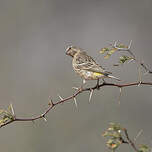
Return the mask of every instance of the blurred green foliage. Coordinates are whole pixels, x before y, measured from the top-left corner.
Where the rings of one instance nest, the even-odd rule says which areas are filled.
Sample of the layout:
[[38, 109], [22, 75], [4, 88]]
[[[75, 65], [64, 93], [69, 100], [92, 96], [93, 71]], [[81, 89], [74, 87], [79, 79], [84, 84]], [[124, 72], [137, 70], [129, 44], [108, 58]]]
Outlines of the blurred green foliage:
[[[108, 138], [106, 144], [106, 145], [111, 151], [115, 151], [121, 144], [130, 144], [130, 142], [127, 137], [125, 133], [125, 130], [127, 130], [119, 125], [121, 124], [115, 123], [110, 123], [109, 126], [103, 134], [103, 138], [104, 137]], [[150, 152], [150, 148], [146, 145], [140, 145], [138, 149], [139, 152]]]
[[5, 124], [9, 122], [14, 120], [15, 119], [14, 112], [12, 105], [10, 103], [10, 106], [6, 109], [8, 110], [0, 109], [0, 127]]
[[[107, 59], [110, 57], [112, 57], [110, 56], [116, 52], [121, 49], [122, 51], [124, 47], [124, 51], [125, 50], [129, 47], [121, 43], [118, 43], [116, 46], [116, 47], [112, 45], [108, 46], [110, 47], [105, 47], [100, 50], [101, 55], [102, 54], [105, 54], [104, 58]], [[132, 57], [124, 55], [120, 56], [118, 63], [122, 64], [126, 62], [127, 61], [129, 61], [133, 59]]]

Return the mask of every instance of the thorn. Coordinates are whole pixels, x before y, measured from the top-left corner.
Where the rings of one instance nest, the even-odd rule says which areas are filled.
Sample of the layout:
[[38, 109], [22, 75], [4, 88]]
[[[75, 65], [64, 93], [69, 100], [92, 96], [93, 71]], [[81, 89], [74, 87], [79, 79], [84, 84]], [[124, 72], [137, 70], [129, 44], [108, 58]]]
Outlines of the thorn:
[[113, 45], [116, 49], [118, 41], [119, 40], [116, 40], [115, 42], [114, 40], [114, 45]]
[[44, 116], [43, 118], [46, 123], [47, 121], [47, 120]]
[[74, 96], [73, 100], [74, 98], [74, 102], [77, 109], [78, 107], [78, 106], [76, 98]]
[[138, 85], [139, 87], [142, 83], [142, 81], [139, 81]]
[[128, 49], [130, 49], [132, 44], [132, 39], [129, 44]]
[[50, 96], [49, 97], [49, 101], [48, 105], [51, 106], [55, 105], [54, 104]]
[[77, 87], [73, 87], [71, 88], [77, 90], [75, 91], [80, 91], [80, 93], [83, 89], [82, 86], [78, 88]]
[[139, 82], [138, 86], [140, 86], [142, 82], [142, 79], [141, 68], [139, 64], [138, 69], [138, 78]]
[[135, 60], [133, 59], [132, 59], [128, 61], [128, 64], [132, 62], [133, 61]]
[[45, 119], [45, 114], [43, 114], [42, 113], [41, 118], [43, 118], [46, 123], [47, 121], [46, 117]]
[[120, 92], [118, 100], [118, 104], [120, 105], [120, 99], [122, 95], [122, 88], [120, 86]]
[[58, 93], [58, 97], [61, 99], [59, 100], [63, 100], [63, 99]]
[[50, 100], [48, 103], [49, 106], [52, 106], [52, 102]]
[[90, 103], [93, 93], [94, 90], [92, 88], [90, 91], [89, 99], [89, 103]]
[[139, 136], [143, 133], [143, 132], [142, 128], [138, 133], [134, 139], [135, 142]]
[[72, 87], [72, 89], [79, 90], [79, 88], [77, 87]]
[[13, 116], [15, 116], [15, 113], [12, 103], [10, 103], [11, 113], [12, 111]]

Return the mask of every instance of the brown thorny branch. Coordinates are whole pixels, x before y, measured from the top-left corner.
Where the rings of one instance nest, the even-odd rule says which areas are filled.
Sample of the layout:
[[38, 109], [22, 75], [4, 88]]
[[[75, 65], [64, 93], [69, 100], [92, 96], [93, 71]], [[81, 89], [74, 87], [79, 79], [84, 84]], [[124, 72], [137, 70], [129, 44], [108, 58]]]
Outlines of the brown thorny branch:
[[[33, 121], [38, 119], [43, 118], [46, 120], [45, 116], [46, 116], [49, 111], [58, 105], [65, 102], [70, 101], [68, 100], [73, 99], [76, 103], [76, 96], [77, 96], [83, 92], [89, 91], [90, 93], [89, 102], [91, 99], [91, 97], [94, 90], [97, 90], [102, 87], [107, 86], [117, 87], [120, 88], [120, 93], [121, 91], [121, 89], [125, 87], [133, 86], [137, 86], [141, 84], [142, 85], [152, 85], [152, 82], [143, 82], [139, 81], [139, 82], [128, 83], [120, 84], [104, 82], [98, 86], [87, 88], [83, 88], [77, 89], [77, 91], [72, 95], [68, 97], [63, 99], [60, 95], [59, 98], [60, 96], [60, 100], [56, 102], [53, 102], [49, 96], [49, 106], [47, 110], [46, 108], [46, 111], [38, 116], [29, 118], [19, 118], [15, 116], [15, 113], [12, 120], [4, 124], [0, 125], [0, 127], [6, 126], [7, 125], [13, 122], [18, 121]], [[115, 41], [113, 47], [117, 49], [118, 51], [122, 51], [127, 52], [133, 57], [133, 61], [134, 60], [143, 67], [146, 71], [148, 73], [152, 74], [152, 71], [148, 68], [149, 67], [142, 62], [138, 62], [140, 61], [136, 59], [136, 57], [130, 49], [131, 47], [132, 41], [130, 41], [130, 43], [128, 47], [126, 48], [119, 48], [117, 45], [118, 41]]]
[[2, 124], [0, 127], [3, 127], [11, 123], [17, 121], [15, 122], [20, 121], [34, 121], [41, 118], [44, 118], [45, 122], [46, 120], [45, 116], [47, 115], [49, 111], [56, 107], [58, 105], [62, 103], [67, 102], [71, 99], [76, 100], [76, 97], [80, 94], [84, 92], [88, 92], [86, 91], [90, 92], [90, 95], [92, 91], [97, 90], [99, 90], [97, 89], [105, 86], [109, 86], [121, 88], [132, 86], [138, 86], [139, 84], [142, 85], [151, 85], [152, 87], [152, 82], [141, 82], [127, 83], [123, 84], [109, 83], [105, 82], [103, 83], [98, 86], [93, 87], [89, 88], [83, 88], [79, 89], [72, 95], [66, 98], [60, 100], [56, 102], [53, 102], [50, 98], [48, 110], [47, 108], [46, 111], [43, 113], [37, 116], [29, 118], [20, 118], [14, 115], [13, 119], [12, 120], [7, 122], [7, 123]]
[[[98, 89], [107, 86], [116, 87], [120, 89], [120, 93], [121, 91], [121, 89], [125, 87], [135, 86], [144, 85], [148, 85], [152, 86], [152, 82], [144, 82], [139, 80], [139, 81], [131, 83], [125, 83], [121, 84], [113, 83], [104, 82], [98, 86], [91, 87], [87, 88], [83, 88], [77, 89], [75, 93], [69, 97], [63, 98], [59, 96], [60, 98], [61, 99], [55, 102], [52, 101], [50, 97], [49, 100], [49, 107], [41, 114], [37, 116], [26, 118], [21, 118], [16, 116], [12, 107], [13, 114], [12, 112], [13, 117], [8, 121], [5, 122], [0, 125], [0, 128], [5, 126], [14, 122], [18, 122], [33, 121], [43, 118], [46, 122], [46, 116], [49, 112], [50, 111], [58, 105], [62, 104], [63, 103], [67, 102], [72, 99], [73, 99], [76, 104], [76, 97], [82, 93], [85, 92], [90, 92], [89, 102], [91, 100], [91, 96], [92, 96], [94, 90], [100, 90]], [[131, 41], [129, 46], [127, 47], [129, 48], [118, 48], [117, 46], [117, 42], [119, 41], [116, 41], [113, 46], [115, 48], [119, 50], [117, 51], [124, 51], [129, 53], [137, 63], [141, 65], [148, 73], [152, 74], [152, 72], [143, 62], [139, 62], [136, 58], [135, 56], [130, 49], [132, 41]], [[134, 149], [136, 152], [134, 145], [129, 139], [127, 132], [127, 130], [124, 130], [126, 135], [127, 138], [128, 136], [128, 140], [131, 145]]]

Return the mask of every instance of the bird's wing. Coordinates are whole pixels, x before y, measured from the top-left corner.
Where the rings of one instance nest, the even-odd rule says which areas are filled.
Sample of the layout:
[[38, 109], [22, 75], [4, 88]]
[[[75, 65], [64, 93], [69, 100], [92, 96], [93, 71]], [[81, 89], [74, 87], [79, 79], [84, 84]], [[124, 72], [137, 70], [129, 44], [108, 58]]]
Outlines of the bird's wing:
[[96, 63], [93, 58], [87, 55], [86, 52], [81, 52], [81, 53], [77, 55], [76, 60], [76, 64], [77, 68], [84, 70], [89, 70], [87, 71], [95, 72], [107, 75], [112, 73], [107, 71], [104, 69], [104, 68]]

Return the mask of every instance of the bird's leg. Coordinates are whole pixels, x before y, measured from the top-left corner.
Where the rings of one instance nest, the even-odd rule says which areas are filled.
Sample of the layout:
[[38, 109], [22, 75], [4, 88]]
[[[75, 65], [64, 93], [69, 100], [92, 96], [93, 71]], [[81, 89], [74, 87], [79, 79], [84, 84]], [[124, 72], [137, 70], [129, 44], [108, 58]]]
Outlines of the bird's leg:
[[99, 79], [97, 79], [97, 83], [95, 87], [96, 87], [98, 91], [100, 89], [99, 84]]
[[106, 84], [106, 82], [104, 78], [102, 78], [103, 84]]

